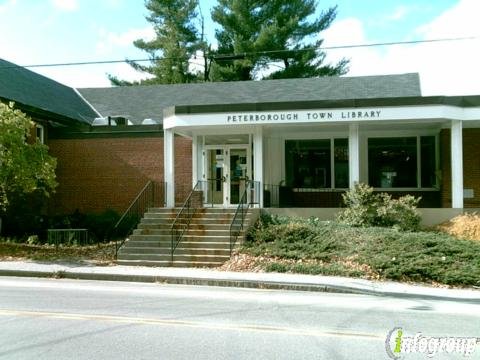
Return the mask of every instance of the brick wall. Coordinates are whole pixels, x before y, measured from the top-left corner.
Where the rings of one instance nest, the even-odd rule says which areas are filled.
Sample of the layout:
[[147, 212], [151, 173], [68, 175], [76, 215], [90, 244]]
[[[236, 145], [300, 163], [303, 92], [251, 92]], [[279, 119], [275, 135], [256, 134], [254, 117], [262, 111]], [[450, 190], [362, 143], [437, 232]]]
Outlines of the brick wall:
[[[49, 141], [50, 153], [58, 159], [57, 174], [58, 187], [56, 193], [52, 198], [50, 208], [51, 214], [62, 214], [71, 213], [78, 209], [81, 213], [100, 212], [110, 208], [122, 213], [126, 209], [148, 180], [163, 182], [164, 178], [163, 157], [163, 137], [143, 137], [139, 138], [64, 139]], [[191, 187], [191, 139], [175, 137], [175, 166], [176, 182], [182, 192]]]
[[[474, 193], [474, 198], [470, 199], [464, 199], [464, 208], [476, 208], [480, 207], [480, 149], [479, 145], [480, 135], [480, 129], [463, 129], [463, 157], [464, 179], [464, 189], [473, 189]], [[442, 207], [451, 207], [451, 176], [450, 153], [450, 129], [443, 129], [440, 134], [440, 140], [442, 180], [441, 192], [442, 202]]]

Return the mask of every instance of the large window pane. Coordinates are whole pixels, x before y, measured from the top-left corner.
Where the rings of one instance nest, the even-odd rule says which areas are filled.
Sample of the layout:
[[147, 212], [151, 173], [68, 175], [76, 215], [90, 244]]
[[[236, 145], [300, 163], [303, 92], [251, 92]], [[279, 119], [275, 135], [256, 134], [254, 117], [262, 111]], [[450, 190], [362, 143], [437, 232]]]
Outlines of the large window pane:
[[417, 187], [417, 137], [407, 137], [405, 138], [372, 138], [368, 139], [369, 182], [370, 186], [381, 188], [410, 187]]
[[421, 146], [421, 187], [432, 187], [436, 186], [436, 176], [435, 172], [436, 168], [436, 161], [435, 136], [421, 136], [420, 140]]
[[334, 139], [334, 164], [335, 184], [334, 184], [336, 188], [349, 188], [349, 177], [348, 144], [348, 139]]
[[299, 188], [326, 188], [331, 187], [331, 157], [330, 140], [287, 140], [285, 143], [285, 153], [286, 179], [287, 185]]

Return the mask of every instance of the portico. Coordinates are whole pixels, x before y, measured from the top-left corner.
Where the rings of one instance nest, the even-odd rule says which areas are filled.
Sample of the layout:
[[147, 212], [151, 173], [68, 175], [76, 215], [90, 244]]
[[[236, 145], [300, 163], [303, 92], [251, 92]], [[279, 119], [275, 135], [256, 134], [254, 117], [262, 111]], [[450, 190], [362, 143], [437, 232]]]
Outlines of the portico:
[[480, 123], [480, 106], [459, 106], [457, 98], [438, 98], [413, 97], [405, 98], [338, 101], [334, 108], [331, 101], [290, 102], [262, 104], [178, 106], [170, 108], [164, 113], [165, 151], [165, 179], [168, 185], [167, 206], [174, 206], [175, 192], [173, 166], [173, 147], [167, 149], [175, 134], [192, 138], [192, 186], [199, 181], [209, 181], [210, 197], [206, 196], [206, 203], [222, 206], [235, 205], [237, 193], [242, 189], [241, 181], [252, 180], [259, 183], [258, 207], [297, 207], [306, 198], [314, 201], [308, 207], [338, 207], [341, 193], [358, 182], [368, 183], [377, 190], [400, 195], [407, 193], [423, 197], [424, 207], [441, 207], [441, 189], [446, 169], [441, 168], [441, 151], [440, 134], [447, 129], [450, 133], [449, 139], [451, 163], [449, 184], [452, 208], [463, 208], [465, 192], [468, 197], [471, 190], [463, 191], [463, 128], [476, 128]]

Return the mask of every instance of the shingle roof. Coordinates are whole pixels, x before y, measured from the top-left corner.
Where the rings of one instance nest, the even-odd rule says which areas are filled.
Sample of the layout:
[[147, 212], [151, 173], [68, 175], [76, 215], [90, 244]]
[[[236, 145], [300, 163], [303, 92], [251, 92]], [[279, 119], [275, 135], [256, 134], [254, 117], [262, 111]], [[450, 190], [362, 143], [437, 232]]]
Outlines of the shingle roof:
[[165, 85], [160, 85], [102, 88], [90, 88], [78, 89], [83, 96], [104, 116], [124, 115], [135, 124], [139, 124], [145, 119], [150, 118], [162, 122], [164, 109], [176, 105], [212, 105], [216, 104], [265, 103], [293, 101], [330, 100], [379, 98], [421, 96], [419, 75], [415, 73], [408, 74], [354, 77], [332, 77], [253, 81]]
[[13, 101], [31, 108], [38, 109], [64, 117], [86, 123], [91, 123], [94, 118], [98, 116], [95, 112], [81, 96], [76, 91], [76, 90], [22, 67], [2, 59], [0, 59], [0, 97], [8, 101]]

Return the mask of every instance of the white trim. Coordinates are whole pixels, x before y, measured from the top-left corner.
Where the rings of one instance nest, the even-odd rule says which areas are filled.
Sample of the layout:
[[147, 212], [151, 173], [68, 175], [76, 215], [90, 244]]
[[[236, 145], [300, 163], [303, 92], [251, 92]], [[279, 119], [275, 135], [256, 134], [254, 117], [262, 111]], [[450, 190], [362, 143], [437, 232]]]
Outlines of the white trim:
[[164, 132], [164, 180], [167, 184], [166, 197], [166, 206], [169, 208], [175, 208], [175, 167], [174, 158], [175, 148], [174, 139], [175, 135], [173, 129], [165, 129]]
[[198, 161], [197, 157], [198, 149], [198, 136], [193, 134], [192, 139], [192, 188], [194, 188], [198, 180]]
[[348, 141], [349, 159], [349, 187], [353, 188], [356, 183], [360, 182], [360, 144], [359, 127], [358, 123], [352, 123], [349, 127]]
[[[45, 144], [45, 128], [43, 125], [35, 123], [35, 135], [36, 139], [38, 139], [41, 144]], [[37, 129], [41, 130], [40, 131], [40, 136], [37, 135]]]
[[99, 116], [97, 117], [103, 117], [103, 115], [98, 112], [89, 101], [87, 101], [83, 95], [75, 88], [72, 88], [81, 99]]
[[[235, 129], [249, 127], [253, 125], [272, 124], [330, 123], [368, 122], [373, 123], [380, 121], [400, 121], [404, 120], [427, 121], [434, 119], [474, 121], [480, 119], [480, 107], [473, 107], [465, 108], [447, 105], [425, 105], [423, 106], [373, 107], [363, 108], [341, 108], [283, 111], [250, 111], [234, 113], [179, 114], [166, 117], [163, 124], [164, 128], [209, 126], [220, 125]], [[324, 114], [323, 120], [318, 117], [314, 118], [314, 114]], [[365, 114], [362, 118], [357, 115], [353, 118], [352, 113]]]
[[464, 191], [463, 188], [463, 142], [462, 125], [462, 121], [456, 120], [451, 120], [451, 176], [452, 204], [452, 208], [463, 208]]
[[253, 139], [254, 161], [253, 168], [254, 180], [258, 182], [260, 186], [259, 207], [263, 208], [264, 203], [263, 202], [263, 191], [261, 191], [263, 188], [263, 128], [260, 126], [256, 126], [253, 135]]
[[421, 136], [417, 136], [416, 139], [416, 146], [417, 174], [417, 187], [420, 188], [421, 186], [421, 141]]

